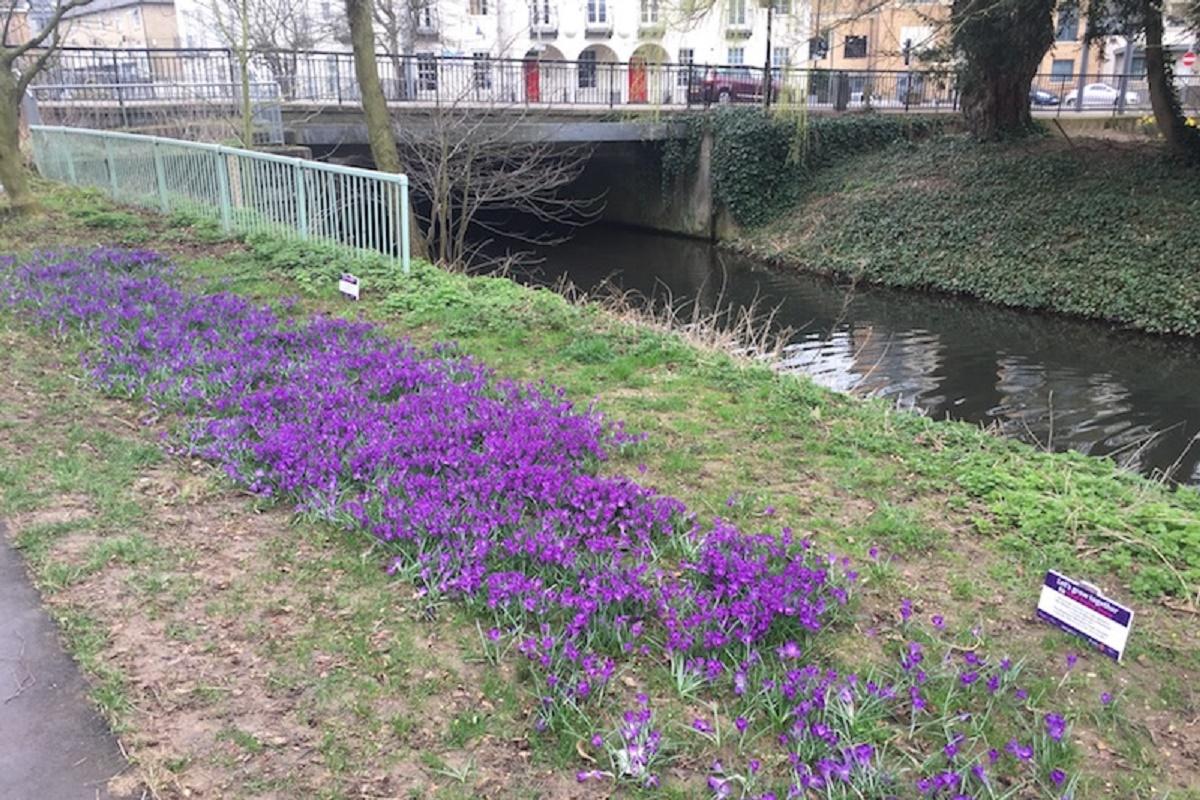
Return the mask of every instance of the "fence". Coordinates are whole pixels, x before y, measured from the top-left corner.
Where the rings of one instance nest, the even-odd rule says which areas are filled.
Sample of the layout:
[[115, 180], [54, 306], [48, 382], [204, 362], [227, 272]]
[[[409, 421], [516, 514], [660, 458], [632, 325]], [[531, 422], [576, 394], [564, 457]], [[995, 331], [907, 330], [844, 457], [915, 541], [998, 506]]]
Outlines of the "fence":
[[[770, 70], [746, 65], [706, 65], [639, 60], [616, 62], [590, 49], [576, 62], [543, 58], [510, 59], [416, 54], [380, 54], [376, 59], [385, 96], [392, 104], [550, 107], [707, 107], [735, 103], [762, 103], [768, 91], [773, 103], [822, 110], [944, 111], [958, 109], [959, 92], [954, 71], [921, 69], [897, 71], [778, 67]], [[220, 49], [65, 49], [53, 54], [33, 91], [43, 107], [82, 106], [118, 101], [127, 117], [131, 109], [151, 107], [158, 96], [152, 87], [223, 86], [240, 85], [240, 64], [232, 51]], [[356, 106], [361, 100], [351, 53], [318, 51], [260, 51], [251, 55], [248, 68], [253, 85], [275, 86], [282, 102]], [[1031, 108], [1040, 113], [1060, 114], [1072, 111], [1142, 114], [1149, 109], [1149, 94], [1144, 74], [1090, 73], [1086, 75], [1059, 73], [1035, 76], [1030, 97]], [[1177, 76], [1175, 85], [1188, 112], [1200, 111], [1200, 76]]]
[[75, 185], [99, 188], [116, 200], [165, 212], [186, 211], [216, 219], [226, 233], [269, 232], [286, 236], [327, 241], [400, 259], [404, 273], [410, 269], [408, 177], [214, 145], [125, 133], [45, 126], [30, 126], [36, 164], [42, 176]]

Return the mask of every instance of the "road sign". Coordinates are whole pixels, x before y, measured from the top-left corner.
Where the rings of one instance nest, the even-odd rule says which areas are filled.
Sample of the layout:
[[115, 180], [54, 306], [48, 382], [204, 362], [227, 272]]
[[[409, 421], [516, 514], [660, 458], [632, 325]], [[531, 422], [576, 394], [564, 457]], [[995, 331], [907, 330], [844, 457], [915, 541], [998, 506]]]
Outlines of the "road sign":
[[1189, 51], [1182, 56], [1181, 62], [1184, 67], [1191, 68], [1196, 62], [1196, 53]]

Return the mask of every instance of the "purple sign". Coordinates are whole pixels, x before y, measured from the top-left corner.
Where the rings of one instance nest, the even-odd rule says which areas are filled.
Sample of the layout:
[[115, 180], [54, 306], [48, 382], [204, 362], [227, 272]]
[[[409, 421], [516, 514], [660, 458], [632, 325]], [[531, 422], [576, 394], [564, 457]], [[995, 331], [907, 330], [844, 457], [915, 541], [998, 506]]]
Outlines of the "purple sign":
[[1106, 597], [1096, 588], [1051, 570], [1046, 573], [1037, 608], [1038, 617], [1066, 632], [1084, 639], [1101, 652], [1119, 662], [1126, 645], [1133, 618], [1132, 610]]

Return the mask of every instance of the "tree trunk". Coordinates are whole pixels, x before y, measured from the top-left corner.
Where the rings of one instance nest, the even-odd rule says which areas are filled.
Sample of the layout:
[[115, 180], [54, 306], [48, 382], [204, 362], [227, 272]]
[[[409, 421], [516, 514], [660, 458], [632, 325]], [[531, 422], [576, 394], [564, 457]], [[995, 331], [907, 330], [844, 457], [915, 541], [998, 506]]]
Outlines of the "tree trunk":
[[954, 46], [963, 56], [965, 62], [960, 75], [960, 104], [967, 127], [978, 140], [988, 140], [1025, 135], [1034, 129], [1029, 100], [1032, 81], [1041, 59], [1053, 41], [1052, 16], [1056, 0], [954, 0], [951, 13]]
[[391, 128], [390, 118], [377, 69], [371, 0], [345, 0], [354, 58], [356, 77], [360, 88], [362, 105], [367, 128], [369, 145], [376, 167], [383, 171], [395, 173], [402, 171], [394, 134]]
[[[372, 0], [346, 0], [346, 11], [349, 24], [356, 76], [360, 89], [362, 106], [367, 128], [368, 142], [376, 168], [384, 172], [399, 173], [403, 171], [386, 101], [379, 77], [376, 60]], [[416, 257], [425, 257], [426, 249], [420, 236], [415, 235], [418, 230], [416, 218], [411, 209], [410, 200], [409, 223], [411, 253]]]
[[18, 91], [17, 79], [11, 70], [0, 70], [0, 181], [7, 196], [12, 213], [23, 214], [34, 208], [35, 202], [29, 187], [29, 175], [20, 150], [20, 109], [21, 97]]
[[1145, 35], [1145, 63], [1149, 93], [1156, 125], [1171, 150], [1178, 154], [1193, 158], [1200, 156], [1200, 134], [1188, 127], [1172, 83], [1172, 75], [1167, 57], [1163, 47], [1163, 12], [1160, 0], [1142, 0], [1142, 12]]

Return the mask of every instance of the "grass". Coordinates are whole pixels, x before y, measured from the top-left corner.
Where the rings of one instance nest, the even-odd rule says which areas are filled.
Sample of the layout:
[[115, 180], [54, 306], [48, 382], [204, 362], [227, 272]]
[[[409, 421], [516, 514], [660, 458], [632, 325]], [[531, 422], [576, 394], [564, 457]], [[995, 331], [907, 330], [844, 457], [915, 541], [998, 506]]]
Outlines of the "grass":
[[[1200, 582], [1200, 495], [1189, 489], [1172, 490], [1081, 455], [1051, 455], [962, 424], [938, 422], [823, 391], [803, 379], [782, 377], [608, 313], [497, 279], [464, 277], [419, 265], [409, 281], [363, 263], [364, 301], [342, 303], [332, 287], [345, 255], [269, 241], [242, 244], [220, 241], [202, 220], [180, 227], [124, 211], [134, 217], [145, 245], [175, 253], [184, 271], [270, 302], [299, 294], [298, 311], [362, 315], [420, 343], [451, 339], [513, 378], [551, 380], [649, 435], [649, 442], [620, 455], [609, 465], [681, 498], [701, 514], [719, 514], [750, 529], [787, 523], [862, 561], [870, 598], [855, 614], [859, 628], [886, 623], [900, 597], [912, 597], [920, 614], [944, 612], [962, 629], [984, 621], [1006, 645], [1024, 652], [1047, 701], [1075, 709], [1091, 775], [1078, 796], [1150, 796], [1163, 787], [1195, 791], [1200, 777], [1178, 758], [1196, 743], [1185, 726], [1200, 706], [1195, 680], [1200, 654], [1192, 618], [1165, 605], [1188, 603]], [[450, 605], [428, 610], [382, 571], [377, 546], [239, 496], [203, 465], [164, 459], [141, 408], [98, 397], [83, 384], [75, 357], [48, 352], [12, 316], [0, 316], [0, 343], [9, 354], [0, 395], [0, 504], [73, 651], [93, 679], [94, 698], [123, 736], [145, 779], [161, 796], [202, 789], [219, 796], [296, 795], [340, 798], [371, 790], [416, 796], [470, 796], [481, 785], [502, 796], [564, 796], [580, 763], [578, 737], [563, 729], [548, 737], [532, 735], [527, 677], [511, 658], [488, 653], [471, 617]], [[1028, 619], [1042, 572], [1049, 565], [1097, 582], [1138, 605], [1128, 664], [1117, 670], [1095, 657], [1060, 687], [1062, 652], [1078, 645]], [[119, 241], [124, 231], [95, 223], [110, 207], [93, 195], [43, 189], [49, 218], [0, 226], [3, 249]], [[645, 666], [628, 678], [664, 701], [660, 713], [676, 744], [675, 793], [690, 797], [714, 752], [737, 753], [727, 730], [720, 747], [687, 729], [696, 708], [667, 665]], [[854, 664], [864, 645], [855, 631], [825, 645], [838, 663]], [[1119, 708], [1097, 712], [1095, 698], [1103, 688], [1122, 693]], [[890, 555], [878, 564], [866, 557], [873, 545]]]
[[815, 172], [795, 208], [763, 227], [745, 232], [737, 246], [783, 265], [897, 287], [969, 295], [997, 304], [1106, 320], [1146, 331], [1194, 336], [1200, 333], [1200, 293], [1193, 264], [1200, 240], [1194, 221], [1200, 202], [1194, 189], [1198, 173], [1147, 145], [1088, 140], [1069, 143], [1058, 138], [977, 146], [961, 137], [945, 136], [843, 159]]

